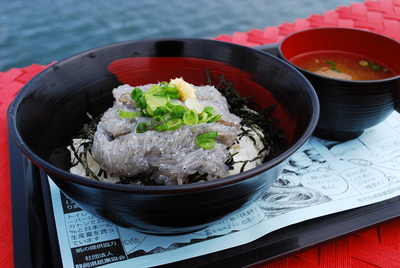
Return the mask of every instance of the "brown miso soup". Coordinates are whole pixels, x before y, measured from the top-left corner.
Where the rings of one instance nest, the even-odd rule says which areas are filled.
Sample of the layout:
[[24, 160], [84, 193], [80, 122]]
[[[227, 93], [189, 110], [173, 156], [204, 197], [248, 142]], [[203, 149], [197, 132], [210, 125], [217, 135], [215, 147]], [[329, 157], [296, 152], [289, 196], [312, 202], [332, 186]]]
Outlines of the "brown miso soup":
[[382, 63], [365, 57], [364, 56], [345, 52], [333, 51], [322, 51], [318, 52], [314, 52], [302, 54], [293, 58], [290, 61], [295, 65], [310, 72], [321, 75], [334, 78], [350, 80], [378, 80], [392, 77], [396, 75], [393, 70], [389, 68]]

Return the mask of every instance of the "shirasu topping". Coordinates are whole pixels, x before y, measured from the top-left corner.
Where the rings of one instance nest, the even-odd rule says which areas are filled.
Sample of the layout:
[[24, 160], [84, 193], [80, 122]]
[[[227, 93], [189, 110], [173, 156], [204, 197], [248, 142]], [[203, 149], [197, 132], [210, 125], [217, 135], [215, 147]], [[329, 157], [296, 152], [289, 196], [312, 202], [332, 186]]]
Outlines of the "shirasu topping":
[[[73, 162], [71, 172], [81, 175], [108, 182], [138, 185], [175, 185], [217, 179], [245, 171], [263, 163], [265, 157], [270, 153], [271, 145], [266, 141], [263, 129], [253, 124], [241, 125], [241, 121], [246, 121], [229, 111], [230, 106], [227, 100], [218, 89], [212, 86], [204, 86], [198, 87], [187, 83], [181, 77], [170, 81], [140, 86], [135, 88], [128, 85], [119, 86], [113, 90], [114, 105], [105, 112], [99, 121], [93, 120], [94, 126], [85, 125], [86, 133], [90, 128], [90, 139], [74, 139], [73, 144], [70, 148]], [[151, 124], [155, 117], [159, 116], [164, 118], [163, 124], [176, 119], [171, 111], [177, 107], [184, 114], [188, 112], [189, 116], [184, 122], [182, 113], [179, 117], [182, 122], [173, 124], [173, 130], [163, 127], [156, 129], [161, 124]], [[247, 113], [249, 101], [244, 101], [241, 111]], [[151, 100], [152, 96], [167, 98], [156, 102], [156, 106]], [[191, 116], [195, 113], [195, 119], [191, 122]], [[259, 118], [265, 118], [265, 114], [259, 114]], [[168, 97], [162, 91], [167, 90]], [[146, 95], [151, 97], [145, 101]]]
[[[229, 176], [229, 170], [225, 163], [229, 154], [229, 148], [236, 140], [240, 131], [240, 118], [230, 113], [226, 99], [212, 86], [197, 87], [189, 86], [182, 80], [186, 90], [183, 95], [187, 97], [181, 99], [177, 98], [171, 107], [184, 107], [185, 111], [196, 113], [196, 119], [192, 122], [182, 119], [182, 123], [178, 128], [171, 130], [165, 129], [158, 131], [153, 123], [154, 118], [163, 117], [167, 121], [175, 118], [169, 113], [159, 114], [153, 112], [161, 106], [148, 108], [153, 104], [148, 104], [138, 107], [137, 101], [128, 102], [121, 101], [121, 97], [139, 88], [144, 96], [155, 89], [155, 85], [149, 85], [133, 88], [128, 85], [120, 86], [113, 91], [115, 101], [113, 106], [105, 112], [97, 126], [97, 130], [94, 136], [92, 151], [93, 158], [98, 162], [102, 169], [112, 176], [121, 177], [133, 177], [137, 176], [148, 177], [158, 184], [172, 185], [177, 184], [183, 184], [189, 175], [196, 173], [207, 174], [209, 180]], [[199, 121], [200, 116], [207, 108], [213, 111], [210, 118], [217, 116], [223, 123], [214, 120], [208, 121]], [[185, 103], [190, 99], [199, 107], [204, 107], [202, 111], [198, 112], [188, 108]], [[120, 117], [120, 110], [129, 112], [142, 113], [142, 115], [129, 118]], [[137, 126], [144, 122], [149, 128], [144, 132], [137, 131]], [[166, 100], [157, 102], [166, 106]], [[202, 142], [206, 145], [206, 149], [201, 147]], [[202, 92], [196, 96], [195, 91]], [[210, 141], [214, 146], [209, 146]]]

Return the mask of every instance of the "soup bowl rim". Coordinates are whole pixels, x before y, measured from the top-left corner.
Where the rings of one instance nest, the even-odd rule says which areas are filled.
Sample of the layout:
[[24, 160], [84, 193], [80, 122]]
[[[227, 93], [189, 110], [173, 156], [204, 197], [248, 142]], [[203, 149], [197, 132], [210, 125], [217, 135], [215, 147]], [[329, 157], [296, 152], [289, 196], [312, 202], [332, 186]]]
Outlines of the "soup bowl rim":
[[[378, 36], [379, 38], [383, 38], [391, 42], [396, 42], [400, 47], [400, 42], [394, 39], [382, 34], [369, 31], [361, 29], [348, 28], [344, 27], [319, 27], [317, 28], [313, 28], [296, 31], [284, 37], [278, 44], [277, 50], [278, 56], [283, 58], [285, 62], [289, 63], [293, 66], [298, 70], [307, 74], [308, 75], [315, 76], [319, 78], [335, 81], [340, 81], [346, 83], [354, 84], [369, 83], [374, 83], [385, 82], [395, 80], [400, 78], [400, 73], [394, 76], [382, 79], [368, 80], [351, 80], [339, 78], [336, 78], [325, 76], [311, 72], [294, 64], [286, 57], [282, 51], [282, 47], [285, 41], [291, 37], [305, 32], [319, 31], [330, 30], [349, 31], [358, 32], [366, 34]], [[319, 53], [325, 50], [317, 50]], [[337, 50], [339, 51], [348, 52], [343, 50]], [[304, 53], [298, 54], [300, 55]]]

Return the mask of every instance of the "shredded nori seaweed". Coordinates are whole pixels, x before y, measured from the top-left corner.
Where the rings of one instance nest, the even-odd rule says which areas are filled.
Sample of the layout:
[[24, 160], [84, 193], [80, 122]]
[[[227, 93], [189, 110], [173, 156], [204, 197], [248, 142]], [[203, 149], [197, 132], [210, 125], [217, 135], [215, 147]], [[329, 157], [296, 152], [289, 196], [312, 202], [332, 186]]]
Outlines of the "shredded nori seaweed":
[[78, 165], [80, 163], [85, 170], [86, 176], [95, 180], [99, 180], [99, 178], [103, 173], [107, 178], [107, 174], [104, 170], [100, 170], [99, 174], [95, 174], [90, 168], [87, 163], [88, 163], [87, 159], [88, 151], [90, 154], [92, 147], [95, 132], [97, 128], [97, 124], [100, 120], [100, 116], [94, 119], [88, 112], [87, 115], [90, 119], [89, 123], [85, 123], [82, 128], [79, 132], [76, 138], [82, 140], [79, 147], [84, 149], [81, 151], [76, 150], [75, 145], [74, 147], [71, 143], [70, 147], [74, 154], [75, 158], [72, 162], [72, 166]]
[[[267, 156], [263, 159], [263, 163], [279, 154], [283, 150], [284, 138], [283, 130], [276, 125], [281, 121], [277, 118], [271, 116], [271, 113], [275, 110], [276, 104], [273, 104], [265, 108], [260, 107], [259, 104], [253, 101], [253, 97], [242, 97], [229, 81], [227, 81], [224, 75], [220, 75], [216, 88], [228, 101], [230, 112], [242, 118], [241, 125], [246, 126], [253, 130], [257, 134], [264, 145], [264, 149], [258, 153], [259, 156], [254, 159], [247, 161], [243, 161], [241, 172], [243, 171], [246, 164], [259, 158], [263, 151], [269, 149]], [[245, 135], [255, 142], [254, 137], [249, 134], [249, 130], [242, 129], [242, 131], [238, 138]], [[213, 85], [210, 71], [208, 68], [206, 71], [208, 85]], [[231, 168], [235, 163], [233, 160], [233, 155], [230, 155], [226, 163]], [[264, 135], [260, 135], [261, 131]]]

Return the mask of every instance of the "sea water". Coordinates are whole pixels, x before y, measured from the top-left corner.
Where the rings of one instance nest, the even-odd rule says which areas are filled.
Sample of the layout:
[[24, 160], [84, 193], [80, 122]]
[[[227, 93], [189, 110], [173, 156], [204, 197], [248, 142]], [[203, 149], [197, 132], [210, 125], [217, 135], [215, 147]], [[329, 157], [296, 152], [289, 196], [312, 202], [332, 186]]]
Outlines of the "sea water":
[[360, 0], [243, 0], [239, 1], [231, 0], [128, 0], [123, 1], [107, 0], [16, 0], [10, 1], [0, 0], [0, 72], [6, 71], [13, 67], [22, 68], [34, 63], [45, 65], [54, 61], [58, 61], [83, 51], [96, 47], [118, 42], [147, 38], [164, 37], [215, 37], [222, 34], [232, 35], [235, 31], [246, 32], [252, 29], [262, 29], [267, 26], [277, 26], [284, 22], [293, 22], [297, 18], [306, 18], [312, 14], [322, 14], [327, 10], [334, 10], [340, 6], [348, 6], [354, 2], [364, 2]]

